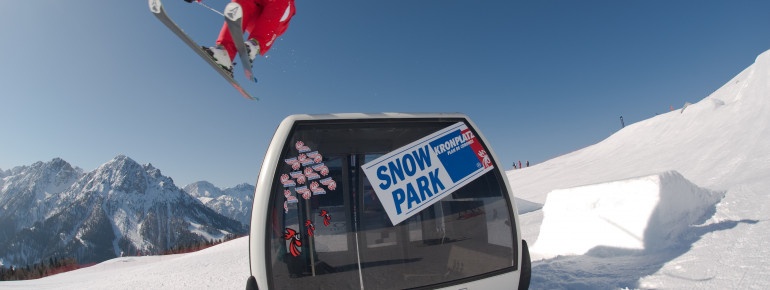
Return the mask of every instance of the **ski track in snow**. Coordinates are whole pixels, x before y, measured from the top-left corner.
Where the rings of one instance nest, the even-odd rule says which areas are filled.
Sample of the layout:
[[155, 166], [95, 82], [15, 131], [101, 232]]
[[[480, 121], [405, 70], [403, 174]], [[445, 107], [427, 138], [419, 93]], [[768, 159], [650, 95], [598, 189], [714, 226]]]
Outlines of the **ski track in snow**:
[[[770, 289], [770, 186], [770, 50], [758, 56], [756, 62], [705, 99], [678, 110], [627, 126], [602, 142], [531, 167], [506, 172], [517, 198], [529, 201], [520, 203], [522, 234], [532, 248], [537, 242], [545, 216], [543, 206], [550, 191], [594, 184], [601, 184], [663, 173], [674, 170], [696, 186], [725, 194], [696, 224], [678, 224], [684, 229], [670, 237], [658, 237], [666, 246], [653, 250], [603, 246], [599, 245], [580, 255], [563, 255], [545, 259], [543, 254], [532, 251], [533, 263], [531, 289], [607, 289], [628, 288], [653, 289]], [[31, 281], [0, 282], [0, 289], [146, 289], [154, 288], [242, 289], [249, 275], [248, 256], [248, 238], [241, 238], [199, 252], [181, 255], [116, 258], [88, 268]]]

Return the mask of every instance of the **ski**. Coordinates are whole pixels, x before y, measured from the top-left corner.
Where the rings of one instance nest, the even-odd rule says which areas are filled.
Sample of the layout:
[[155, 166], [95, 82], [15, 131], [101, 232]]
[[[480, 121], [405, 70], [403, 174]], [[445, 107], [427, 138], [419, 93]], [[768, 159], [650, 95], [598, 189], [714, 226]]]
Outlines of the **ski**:
[[248, 49], [246, 47], [243, 35], [242, 22], [243, 12], [240, 5], [234, 2], [230, 2], [226, 7], [224, 11], [225, 19], [232, 38], [238, 52], [246, 78], [256, 83], [258, 79], [253, 75], [251, 61], [249, 57]]
[[151, 12], [177, 36], [203, 59], [224, 78], [238, 91], [246, 98], [252, 100], [258, 100], [243, 89], [243, 88], [227, 71], [222, 68], [211, 58], [207, 52], [203, 50], [201, 46], [196, 43], [180, 28], [174, 23], [166, 13], [160, 0], [148, 0], [149, 7]]

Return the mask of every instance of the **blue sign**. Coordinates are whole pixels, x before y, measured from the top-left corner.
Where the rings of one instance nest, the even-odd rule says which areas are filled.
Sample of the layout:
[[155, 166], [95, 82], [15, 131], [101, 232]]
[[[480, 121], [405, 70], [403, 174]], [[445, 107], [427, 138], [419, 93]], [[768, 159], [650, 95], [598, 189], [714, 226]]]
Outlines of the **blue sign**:
[[361, 166], [394, 226], [417, 213], [487, 172], [493, 169], [490, 158], [479, 141], [464, 123], [459, 122], [393, 151]]

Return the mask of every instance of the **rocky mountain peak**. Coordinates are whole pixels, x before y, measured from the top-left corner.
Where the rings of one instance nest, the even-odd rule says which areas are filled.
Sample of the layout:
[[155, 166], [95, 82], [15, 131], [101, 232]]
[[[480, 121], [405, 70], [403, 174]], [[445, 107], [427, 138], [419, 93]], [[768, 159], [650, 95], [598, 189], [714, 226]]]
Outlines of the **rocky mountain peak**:
[[37, 162], [33, 165], [14, 168], [1, 179], [4, 184], [0, 192], [0, 263], [19, 265], [34, 263], [47, 258], [53, 253], [62, 256], [77, 257], [80, 262], [101, 261], [125, 254], [148, 253], [159, 253], [177, 245], [220, 238], [229, 234], [242, 234], [247, 232], [241, 223], [217, 213], [175, 186], [172, 179], [162, 175], [160, 170], [150, 164], [142, 165], [124, 155], [119, 155], [90, 172], [85, 173], [59, 158], [46, 162]]

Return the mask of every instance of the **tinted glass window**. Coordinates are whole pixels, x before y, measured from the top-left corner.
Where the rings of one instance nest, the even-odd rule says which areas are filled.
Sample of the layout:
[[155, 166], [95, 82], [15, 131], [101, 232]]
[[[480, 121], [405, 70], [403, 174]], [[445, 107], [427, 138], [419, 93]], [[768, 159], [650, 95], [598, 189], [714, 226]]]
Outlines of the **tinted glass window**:
[[402, 289], [465, 281], [490, 272], [515, 270], [516, 248], [511, 210], [500, 172], [493, 170], [397, 225], [393, 225], [361, 168], [362, 164], [462, 120], [384, 120], [299, 122], [295, 126], [282, 154], [275, 178], [271, 200], [271, 211], [267, 236], [269, 248], [271, 286], [280, 289]]

